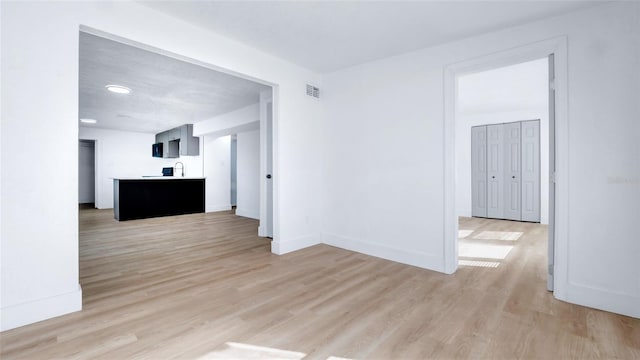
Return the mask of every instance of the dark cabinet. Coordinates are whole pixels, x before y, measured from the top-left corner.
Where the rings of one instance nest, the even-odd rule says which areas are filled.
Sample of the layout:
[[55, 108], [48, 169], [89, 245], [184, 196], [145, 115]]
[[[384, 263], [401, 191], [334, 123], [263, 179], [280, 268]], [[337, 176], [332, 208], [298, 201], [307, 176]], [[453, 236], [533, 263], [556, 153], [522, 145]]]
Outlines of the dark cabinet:
[[199, 213], [203, 213], [205, 209], [205, 178], [195, 179], [114, 179], [114, 218], [119, 221], [155, 217]]

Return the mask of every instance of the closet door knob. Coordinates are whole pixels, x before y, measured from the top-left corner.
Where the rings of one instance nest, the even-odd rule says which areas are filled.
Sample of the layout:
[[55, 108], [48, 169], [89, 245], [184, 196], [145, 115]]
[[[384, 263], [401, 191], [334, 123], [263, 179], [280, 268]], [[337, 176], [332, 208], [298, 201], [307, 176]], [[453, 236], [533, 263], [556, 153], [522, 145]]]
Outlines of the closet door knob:
[[515, 179], [515, 176], [512, 176], [512, 179]]

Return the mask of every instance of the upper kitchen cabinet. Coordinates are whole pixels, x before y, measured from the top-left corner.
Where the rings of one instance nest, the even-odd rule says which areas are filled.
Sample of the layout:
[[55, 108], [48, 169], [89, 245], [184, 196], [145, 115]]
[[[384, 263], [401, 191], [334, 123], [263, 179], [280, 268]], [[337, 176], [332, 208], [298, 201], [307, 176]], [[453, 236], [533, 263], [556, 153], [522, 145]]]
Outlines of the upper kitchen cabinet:
[[181, 127], [175, 128], [167, 131], [168, 140], [170, 141], [175, 140], [181, 140], [181, 131], [182, 125]]
[[156, 143], [163, 143], [163, 158], [176, 158], [180, 156], [195, 156], [199, 155], [199, 138], [193, 136], [193, 124], [187, 124], [156, 134]]
[[166, 131], [164, 132], [162, 132], [155, 135], [156, 143], [163, 143], [163, 146], [168, 140], [168, 132]]
[[175, 158], [179, 157], [179, 144], [180, 140], [179, 137], [172, 137], [173, 130], [169, 130], [161, 133], [156, 134], [156, 143], [162, 143], [163, 154], [162, 158]]
[[193, 136], [193, 124], [187, 124], [180, 127], [180, 155], [185, 156], [195, 156], [199, 155], [199, 138]]

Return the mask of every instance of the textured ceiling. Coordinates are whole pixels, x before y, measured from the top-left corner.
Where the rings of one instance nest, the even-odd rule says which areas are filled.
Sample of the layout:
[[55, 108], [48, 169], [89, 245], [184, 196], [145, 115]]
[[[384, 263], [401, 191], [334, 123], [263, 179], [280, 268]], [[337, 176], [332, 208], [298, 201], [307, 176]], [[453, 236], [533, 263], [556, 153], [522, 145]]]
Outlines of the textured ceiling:
[[149, 1], [141, 0], [141, 4], [207, 29], [318, 72], [323, 73], [369, 61], [526, 23], [596, 5], [604, 2], [591, 0], [549, 1], [367, 1], [165, 1]]
[[[259, 102], [259, 92], [270, 88], [267, 86], [155, 53], [89, 34], [80, 32], [79, 117], [97, 119], [97, 124], [87, 126], [119, 130], [155, 133], [187, 123], [193, 123]], [[117, 84], [132, 88], [132, 93], [128, 95], [113, 94], [105, 89], [107, 84]]]

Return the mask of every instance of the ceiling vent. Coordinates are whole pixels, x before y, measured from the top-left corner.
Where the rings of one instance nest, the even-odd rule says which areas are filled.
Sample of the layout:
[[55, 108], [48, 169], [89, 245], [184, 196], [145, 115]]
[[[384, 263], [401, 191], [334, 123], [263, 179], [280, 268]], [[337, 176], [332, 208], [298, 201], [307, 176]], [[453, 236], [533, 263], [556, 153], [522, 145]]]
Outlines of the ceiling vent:
[[309, 84], [307, 84], [306, 87], [306, 94], [309, 96], [316, 97], [314, 98], [319, 98], [319, 88]]

